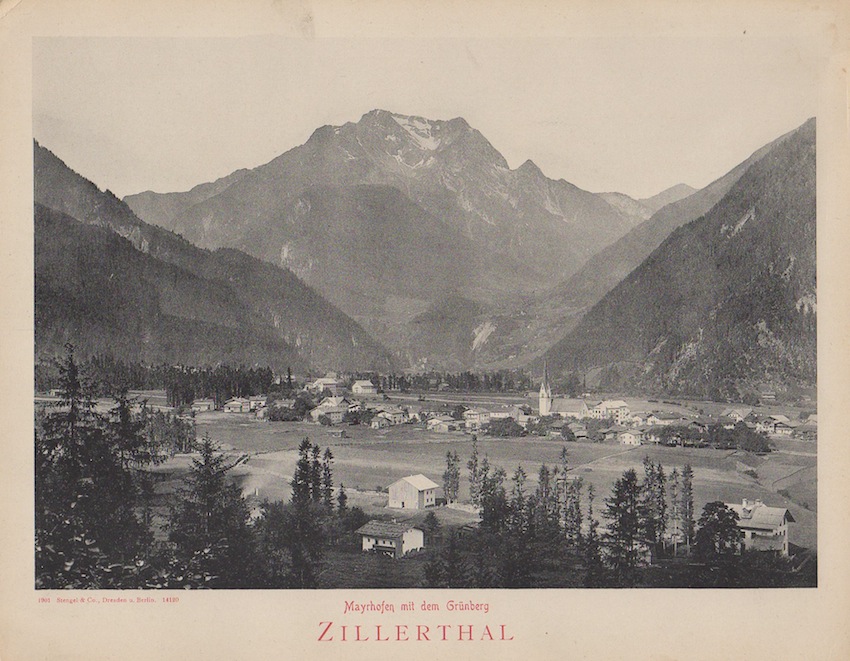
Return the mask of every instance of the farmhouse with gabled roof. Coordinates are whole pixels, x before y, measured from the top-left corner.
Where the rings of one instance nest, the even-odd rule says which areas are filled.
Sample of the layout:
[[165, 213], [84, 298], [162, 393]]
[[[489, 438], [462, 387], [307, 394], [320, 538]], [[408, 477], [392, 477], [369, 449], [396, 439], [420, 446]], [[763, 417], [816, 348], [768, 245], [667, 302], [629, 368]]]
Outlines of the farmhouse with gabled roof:
[[389, 508], [420, 509], [434, 506], [436, 502], [436, 489], [440, 486], [422, 474], [417, 474], [404, 477], [391, 484], [388, 489], [389, 493]]
[[738, 526], [742, 532], [742, 542], [744, 550], [771, 551], [786, 557], [789, 553], [788, 528], [788, 523], [796, 521], [787, 508], [765, 506], [760, 499], [750, 503], [745, 497], [741, 504], [725, 504], [739, 516]]
[[367, 551], [375, 550], [397, 558], [401, 557], [408, 552], [424, 548], [424, 535], [423, 531], [408, 524], [371, 520], [355, 532], [361, 536], [362, 550]]

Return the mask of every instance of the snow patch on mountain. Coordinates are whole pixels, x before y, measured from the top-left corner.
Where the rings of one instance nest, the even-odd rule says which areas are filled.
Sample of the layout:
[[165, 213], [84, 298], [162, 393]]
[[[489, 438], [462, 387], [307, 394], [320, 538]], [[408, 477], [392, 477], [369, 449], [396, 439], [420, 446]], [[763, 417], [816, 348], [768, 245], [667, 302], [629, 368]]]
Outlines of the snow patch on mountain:
[[735, 225], [731, 227], [725, 223], [721, 228], [721, 233], [730, 238], [738, 234], [747, 222], [755, 218], [755, 210], [754, 207], [749, 209]]
[[496, 329], [495, 324], [488, 320], [476, 327], [473, 332], [474, 337], [472, 347], [473, 351], [474, 351], [482, 347], [487, 341], [490, 336]]
[[435, 150], [440, 146], [441, 140], [432, 134], [432, 125], [428, 122], [420, 118], [392, 114], [394, 121], [404, 128], [420, 149], [431, 151]]

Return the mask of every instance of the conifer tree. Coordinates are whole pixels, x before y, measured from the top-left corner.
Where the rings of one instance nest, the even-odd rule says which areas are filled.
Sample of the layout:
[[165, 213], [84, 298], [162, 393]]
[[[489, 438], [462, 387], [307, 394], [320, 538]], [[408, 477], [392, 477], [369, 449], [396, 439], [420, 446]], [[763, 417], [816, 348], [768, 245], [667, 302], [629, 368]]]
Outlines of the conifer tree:
[[311, 445], [311, 456], [309, 477], [310, 487], [310, 498], [315, 502], [322, 502], [322, 475], [321, 452], [319, 445]]
[[671, 535], [674, 543], [674, 548], [673, 555], [675, 557], [681, 536], [681, 517], [680, 513], [681, 509], [680, 492], [680, 477], [678, 468], [674, 467], [670, 474], [669, 483], [669, 500], [670, 506], [669, 510]]
[[191, 472], [185, 479], [186, 486], [180, 489], [180, 500], [172, 509], [169, 522], [169, 539], [176, 544], [180, 555], [186, 559], [201, 551], [209, 554], [205, 569], [217, 578], [217, 587], [242, 587], [250, 584], [254, 576], [254, 568], [251, 563], [255, 555], [248, 508], [237, 485], [228, 477], [231, 470], [246, 459], [246, 454], [234, 460], [227, 458], [209, 436], [205, 435], [198, 447], [199, 457], [193, 458]]
[[332, 469], [333, 455], [329, 447], [325, 449], [322, 461], [322, 483], [321, 487], [322, 497], [322, 501], [328, 514], [333, 512], [333, 484]]
[[738, 552], [741, 541], [741, 532], [738, 526], [738, 514], [721, 501], [714, 501], [706, 504], [700, 517], [699, 524], [695, 537], [697, 555], [702, 558], [711, 560], [719, 557], [733, 555]]
[[615, 484], [610, 498], [606, 499], [605, 517], [609, 520], [609, 530], [605, 538], [608, 561], [615, 573], [620, 585], [631, 585], [634, 580], [634, 571], [638, 564], [643, 545], [641, 531], [642, 510], [641, 499], [641, 491], [635, 471], [629, 468]]
[[136, 517], [137, 492], [131, 475], [121, 460], [117, 438], [111, 433], [109, 422], [96, 411], [91, 386], [80, 373], [72, 346], [67, 345], [65, 358], [59, 367], [60, 399], [54, 409], [39, 416], [36, 427], [35, 448], [35, 482], [36, 568], [37, 582], [43, 587], [97, 587], [106, 572], [101, 572], [111, 562], [129, 562], [148, 540], [147, 530]]
[[684, 539], [689, 549], [691, 544], [694, 539], [695, 521], [693, 490], [693, 470], [689, 464], [685, 464], [682, 470], [681, 481], [680, 512], [679, 512]]
[[311, 500], [311, 465], [310, 454], [312, 449], [312, 445], [308, 437], [305, 437], [300, 444], [298, 450], [299, 457], [297, 461], [295, 471], [291, 482], [292, 494], [291, 499], [293, 503], [299, 503]]
[[443, 487], [446, 500], [450, 503], [455, 502], [458, 498], [460, 475], [460, 464], [457, 452], [453, 452], [449, 450], [446, 454], [446, 469], [443, 474]]
[[646, 455], [643, 464], [645, 474], [641, 487], [642, 521], [642, 531], [645, 539], [653, 551], [657, 551], [663, 540], [667, 525], [666, 478], [661, 463], [655, 464]]
[[522, 466], [518, 466], [512, 478], [513, 486], [511, 492], [510, 505], [510, 517], [508, 523], [509, 528], [513, 534], [522, 534], [527, 532], [528, 525], [527, 506], [525, 491], [526, 474]]
[[338, 504], [337, 509], [338, 515], [342, 516], [346, 513], [347, 509], [348, 496], [346, 494], [344, 485], [341, 482], [337, 499]]
[[581, 546], [582, 536], [582, 524], [581, 495], [583, 486], [583, 482], [581, 478], [577, 478], [568, 482], [566, 486], [566, 501], [564, 511], [564, 534], [569, 547], [575, 550], [579, 550]]
[[426, 583], [428, 587], [455, 588], [469, 587], [468, 568], [466, 560], [460, 546], [460, 542], [456, 533], [452, 532], [440, 551], [432, 554], [425, 566]]
[[588, 503], [587, 517], [588, 525], [587, 533], [583, 539], [583, 558], [586, 571], [586, 587], [599, 587], [602, 583], [604, 575], [604, 567], [598, 530], [599, 522], [595, 519], [593, 506], [595, 497], [593, 485], [589, 484], [587, 493]]
[[467, 467], [469, 472], [469, 478], [470, 500], [475, 507], [481, 507], [481, 485], [482, 477], [479, 465], [479, 458], [477, 440], [477, 436], [473, 434], [472, 441], [472, 450], [470, 459], [467, 463]]

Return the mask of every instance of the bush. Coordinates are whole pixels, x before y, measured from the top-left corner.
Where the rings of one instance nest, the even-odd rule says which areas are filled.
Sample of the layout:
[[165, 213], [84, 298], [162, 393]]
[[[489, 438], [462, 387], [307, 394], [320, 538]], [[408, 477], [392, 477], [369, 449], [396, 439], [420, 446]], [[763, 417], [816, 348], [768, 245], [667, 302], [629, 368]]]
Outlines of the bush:
[[517, 437], [526, 435], [526, 430], [512, 418], [499, 419], [491, 420], [488, 430], [491, 436], [502, 437]]

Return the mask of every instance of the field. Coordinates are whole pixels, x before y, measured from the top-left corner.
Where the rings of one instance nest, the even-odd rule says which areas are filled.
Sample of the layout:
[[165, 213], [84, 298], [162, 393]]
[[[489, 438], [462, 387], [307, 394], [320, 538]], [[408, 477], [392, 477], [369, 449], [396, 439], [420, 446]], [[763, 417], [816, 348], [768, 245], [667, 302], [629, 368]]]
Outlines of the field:
[[[378, 492], [400, 477], [421, 472], [440, 485], [447, 451], [458, 452], [463, 467], [471, 454], [472, 438], [462, 433], [444, 434], [429, 432], [416, 425], [402, 425], [379, 431], [357, 426], [335, 427], [345, 431], [345, 438], [333, 437], [327, 428], [310, 423], [275, 423], [257, 420], [248, 415], [212, 412], [197, 414], [198, 436], [206, 433], [232, 452], [251, 456], [235, 470], [245, 495], [268, 500], [288, 500], [299, 442], [306, 436], [321, 447], [330, 447], [334, 455], [334, 480], [345, 485], [350, 504], [359, 506], [371, 514], [385, 514], [416, 521], [423, 515], [385, 509], [386, 494]], [[816, 444], [785, 439], [776, 440], [778, 451], [762, 458], [742, 452], [708, 449], [644, 446], [628, 448], [615, 443], [567, 443], [571, 472], [593, 486], [597, 497], [596, 512], [600, 511], [615, 481], [627, 468], [635, 468], [641, 475], [644, 456], [662, 464], [667, 473], [688, 463], [694, 468], [695, 501], [698, 513], [708, 501], [740, 502], [742, 498], [761, 499], [768, 505], [788, 507], [797, 522], [791, 529], [792, 543], [811, 548], [817, 546], [816, 505]], [[480, 457], [487, 456], [492, 466], [502, 466], [510, 475], [521, 465], [528, 476], [527, 489], [534, 490], [540, 464], [557, 465], [564, 442], [559, 439], [533, 437], [496, 440], [483, 435], [478, 442]], [[459, 524], [474, 518], [465, 512], [440, 508], [438, 514], [444, 524]], [[461, 500], [468, 496], [466, 469], [462, 469]], [[189, 464], [184, 457], [166, 465], [182, 470]]]

